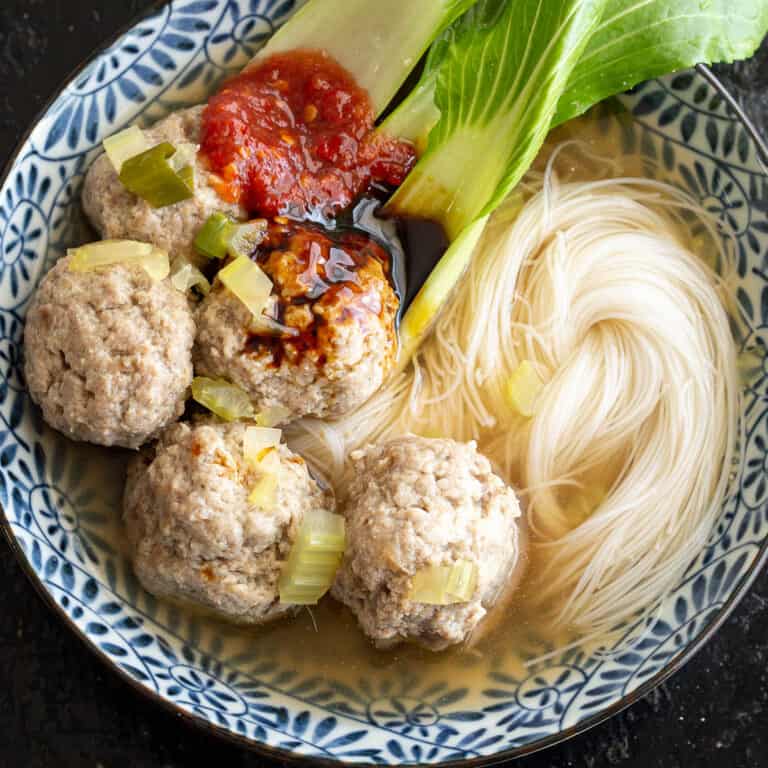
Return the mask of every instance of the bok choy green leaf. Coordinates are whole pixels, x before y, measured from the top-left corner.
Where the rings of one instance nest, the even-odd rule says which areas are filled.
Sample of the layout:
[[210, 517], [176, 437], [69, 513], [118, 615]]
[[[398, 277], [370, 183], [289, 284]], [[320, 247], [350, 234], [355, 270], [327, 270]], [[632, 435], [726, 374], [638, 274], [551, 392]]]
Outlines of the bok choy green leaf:
[[[753, 54], [768, 31], [768, 2], [764, 0], [608, 0], [600, 23], [580, 59], [559, 102], [553, 126], [579, 115], [601, 100], [621, 92], [643, 81], [702, 63], [727, 62], [747, 58]], [[440, 67], [449, 52], [457, 54], [452, 47], [455, 30], [449, 29], [433, 44], [420, 82], [382, 126], [383, 132], [412, 140], [418, 147], [425, 148], [429, 133], [440, 117], [440, 111], [435, 103], [435, 93]]]
[[534, 158], [546, 136], [558, 102], [574, 67], [597, 25], [607, 0], [481, 0], [451, 28], [452, 44], [444, 52], [438, 69], [434, 99], [441, 116], [431, 131], [426, 152], [389, 203], [388, 211], [440, 221], [452, 241], [476, 219], [491, 211], [519, 180]]
[[764, 0], [610, 0], [601, 22], [572, 74], [565, 92], [560, 100], [553, 126], [580, 115], [593, 105], [607, 97], [626, 90], [640, 82], [701, 63], [732, 61], [747, 58], [755, 52], [768, 30], [768, 3]]
[[309, 0], [270, 40], [254, 61], [273, 54], [298, 49], [323, 49], [355, 76], [357, 83], [368, 92], [377, 115], [383, 111], [431, 43], [442, 31], [477, 1], [471, 0], [396, 0], [375, 3], [370, 0]]

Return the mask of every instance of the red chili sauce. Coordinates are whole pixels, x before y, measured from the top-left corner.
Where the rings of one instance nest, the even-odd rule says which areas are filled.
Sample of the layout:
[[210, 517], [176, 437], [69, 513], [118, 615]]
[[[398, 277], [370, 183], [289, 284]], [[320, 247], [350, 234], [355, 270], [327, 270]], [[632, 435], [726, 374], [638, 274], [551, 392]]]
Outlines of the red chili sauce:
[[385, 138], [374, 132], [374, 112], [367, 93], [356, 84], [352, 75], [322, 51], [296, 51], [274, 55], [227, 82], [210, 100], [202, 118], [202, 149], [219, 181], [215, 188], [226, 200], [242, 203], [250, 213], [264, 216], [289, 215], [300, 218], [314, 212], [329, 216], [347, 207], [376, 181], [393, 186], [401, 184], [416, 159], [411, 143]]

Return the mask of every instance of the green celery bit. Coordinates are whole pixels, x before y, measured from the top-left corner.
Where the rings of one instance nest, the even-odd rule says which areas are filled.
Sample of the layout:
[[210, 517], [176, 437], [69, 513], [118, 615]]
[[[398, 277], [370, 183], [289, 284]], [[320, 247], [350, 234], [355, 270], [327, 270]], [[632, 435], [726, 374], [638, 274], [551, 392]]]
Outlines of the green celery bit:
[[267, 222], [263, 218], [244, 223], [235, 222], [231, 220], [224, 214], [217, 212], [210, 216], [199, 231], [194, 242], [196, 250], [202, 255], [208, 258], [224, 259], [228, 254], [235, 258], [242, 256], [248, 257], [252, 255], [259, 243], [263, 240], [267, 230]]
[[234, 259], [242, 256], [250, 257], [264, 238], [267, 230], [267, 222], [263, 219], [258, 219], [253, 221], [241, 224], [231, 224], [227, 231], [227, 245], [229, 253]]
[[119, 173], [125, 161], [149, 149], [149, 144], [139, 126], [134, 125], [106, 138], [102, 143], [106, 153], [115, 170]]
[[154, 208], [160, 208], [180, 202], [193, 196], [194, 192], [194, 174], [190, 166], [177, 173], [173, 168], [169, 161], [176, 151], [175, 147], [170, 142], [164, 142], [140, 154], [125, 161], [119, 175], [122, 183], [128, 190], [145, 200]]
[[224, 420], [229, 421], [251, 418], [254, 414], [254, 408], [246, 392], [234, 385], [222, 379], [212, 379], [204, 377], [194, 377], [191, 387], [193, 399]]
[[271, 39], [255, 60], [277, 53], [298, 49], [324, 49], [353, 75], [357, 83], [368, 92], [377, 115], [384, 110], [435, 37], [477, 1], [475, 0], [418, 0], [389, 0], [382, 2], [367, 0], [309, 0]]
[[209, 282], [200, 270], [189, 262], [183, 262], [175, 271], [171, 278], [171, 283], [173, 287], [183, 293], [185, 293], [191, 289], [195, 289], [203, 295], [207, 295], [211, 287]]
[[188, 165], [176, 172], [178, 176], [186, 187], [193, 193], [194, 192], [195, 178], [194, 168], [192, 165]]
[[523, 360], [511, 375], [507, 385], [507, 396], [509, 403], [513, 410], [524, 417], [529, 418], [534, 417], [536, 401], [544, 385], [533, 364], [528, 360]]
[[337, 570], [341, 563], [346, 542], [344, 517], [320, 510], [312, 510], [306, 514], [293, 545], [288, 559], [282, 571], [279, 584], [280, 602], [286, 604], [307, 605], [316, 604], [332, 585]]
[[439, 566], [435, 565], [424, 567], [413, 575], [409, 599], [415, 602], [434, 605], [447, 605], [466, 602], [471, 600], [476, 590], [478, 581], [478, 569], [474, 563], [462, 560], [450, 565]]
[[231, 223], [228, 217], [220, 212], [216, 212], [209, 217], [197, 234], [194, 245], [198, 253], [208, 258], [223, 259], [227, 256], [229, 228]]

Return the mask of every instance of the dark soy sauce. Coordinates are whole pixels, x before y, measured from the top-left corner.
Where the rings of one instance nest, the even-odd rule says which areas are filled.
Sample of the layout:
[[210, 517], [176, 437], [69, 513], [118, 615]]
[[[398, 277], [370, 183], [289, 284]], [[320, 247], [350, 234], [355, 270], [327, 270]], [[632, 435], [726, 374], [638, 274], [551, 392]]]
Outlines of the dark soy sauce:
[[398, 323], [420, 289], [449, 246], [449, 241], [441, 224], [432, 220], [404, 217], [387, 217], [379, 215], [384, 201], [390, 196], [391, 190], [380, 188], [372, 190], [377, 196], [363, 198], [349, 211], [337, 219], [336, 226], [351, 227], [363, 231], [389, 251], [391, 262], [391, 275], [394, 287], [400, 301], [400, 306], [397, 317]]

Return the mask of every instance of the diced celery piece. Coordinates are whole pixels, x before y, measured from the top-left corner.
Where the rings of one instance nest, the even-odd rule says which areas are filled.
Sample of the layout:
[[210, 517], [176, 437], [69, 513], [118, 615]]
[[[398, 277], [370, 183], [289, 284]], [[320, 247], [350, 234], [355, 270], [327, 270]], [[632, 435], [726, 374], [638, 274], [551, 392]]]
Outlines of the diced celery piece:
[[192, 264], [187, 262], [180, 266], [171, 277], [171, 285], [184, 294], [191, 289], [196, 288], [204, 295], [210, 291], [210, 283], [200, 270]]
[[258, 219], [242, 224], [230, 224], [227, 230], [227, 245], [228, 251], [232, 257], [237, 258], [242, 256], [249, 257], [253, 254], [259, 244], [263, 240], [267, 230], [267, 221], [262, 219]]
[[194, 243], [197, 251], [202, 255], [211, 258], [224, 259], [228, 253], [234, 258], [242, 256], [250, 257], [263, 239], [267, 230], [267, 222], [263, 219], [258, 219], [245, 223], [238, 223], [231, 220], [224, 214], [217, 212], [209, 217], [196, 236]]
[[106, 240], [70, 249], [67, 254], [70, 258], [69, 269], [75, 272], [86, 272], [117, 264], [140, 266], [155, 280], [161, 280], [167, 277], [170, 271], [168, 253], [150, 244], [136, 241], [124, 240]]
[[[184, 167], [177, 172], [178, 177], [189, 190], [193, 192], [195, 185], [195, 175], [194, 166], [190, 165]], [[192, 196], [190, 194], [186, 197]]]
[[447, 604], [451, 601], [445, 599], [445, 588], [448, 568], [440, 566], [433, 566], [418, 571], [413, 577], [409, 594], [409, 599], [413, 601], [433, 605], [442, 605]]
[[473, 563], [466, 561], [459, 561], [450, 568], [446, 586], [446, 594], [461, 601], [466, 601], [470, 600], [476, 590], [478, 577], [477, 566]]
[[291, 411], [286, 408], [278, 406], [266, 408], [258, 412], [254, 419], [257, 425], [267, 427], [273, 427], [285, 422], [291, 417]]
[[273, 449], [280, 444], [282, 436], [282, 431], [278, 429], [257, 426], [246, 428], [243, 441], [243, 450], [245, 459], [257, 467], [264, 457], [265, 450], [269, 449]]
[[148, 202], [151, 207], [158, 208], [168, 206], [192, 197], [194, 193], [193, 173], [189, 165], [190, 172], [177, 172], [170, 162], [177, 150], [170, 142], [164, 142], [140, 154], [130, 158], [124, 162], [120, 172], [120, 180], [127, 189]]
[[303, 542], [308, 549], [324, 552], [338, 552], [343, 551], [345, 540], [345, 522], [343, 517], [339, 515], [325, 515], [315, 520], [313, 525], [302, 532]]
[[108, 158], [118, 174], [119, 174], [125, 161], [146, 151], [151, 147], [140, 128], [134, 125], [107, 138], [103, 142], [103, 146]]
[[346, 542], [344, 517], [321, 510], [312, 510], [306, 514], [281, 575], [280, 584], [280, 603], [309, 605], [314, 604], [326, 593], [332, 584], [337, 570], [341, 563]]
[[[272, 509], [277, 501], [277, 492], [280, 482], [280, 456], [276, 449], [280, 442], [279, 429], [271, 430], [266, 430], [261, 427], [249, 427], [244, 440], [245, 458], [259, 473], [259, 478], [251, 490], [248, 500], [253, 505], [262, 509]], [[251, 440], [252, 445], [248, 445], [248, 432], [252, 429], [259, 431], [278, 433], [277, 442], [273, 442], [274, 438], [269, 436], [261, 436], [261, 445], [257, 448], [255, 435]]]
[[222, 269], [218, 274], [219, 280], [257, 317], [261, 314], [272, 291], [272, 282], [256, 263], [246, 256], [241, 256]]
[[228, 240], [229, 228], [231, 223], [227, 216], [218, 211], [210, 216], [198, 232], [194, 242], [196, 250], [202, 255], [208, 258], [224, 259], [228, 252]]
[[188, 142], [183, 142], [176, 145], [174, 154], [170, 157], [169, 162], [174, 171], [178, 173], [183, 171], [187, 168], [193, 168], [196, 160], [198, 149], [198, 145]]
[[544, 385], [530, 361], [524, 359], [512, 374], [507, 384], [507, 394], [511, 407], [518, 413], [527, 418], [534, 416], [536, 401]]
[[251, 418], [254, 414], [253, 406], [247, 394], [240, 388], [224, 380], [216, 380], [204, 377], [195, 377], [192, 383], [192, 395], [196, 401], [224, 420], [229, 421]]
[[167, 252], [155, 247], [153, 247], [149, 254], [137, 260], [139, 265], [143, 267], [153, 280], [158, 281], [167, 278], [170, 272], [170, 264]]
[[467, 602], [472, 599], [477, 587], [478, 575], [476, 564], [468, 561], [458, 561], [452, 565], [438, 566], [428, 566], [419, 570], [413, 577], [409, 595], [409, 599], [415, 602], [434, 605], [446, 605]]

